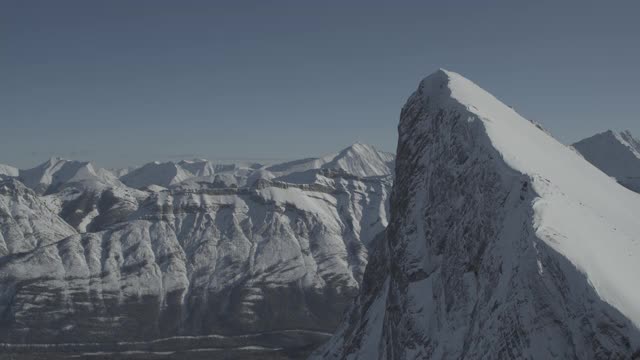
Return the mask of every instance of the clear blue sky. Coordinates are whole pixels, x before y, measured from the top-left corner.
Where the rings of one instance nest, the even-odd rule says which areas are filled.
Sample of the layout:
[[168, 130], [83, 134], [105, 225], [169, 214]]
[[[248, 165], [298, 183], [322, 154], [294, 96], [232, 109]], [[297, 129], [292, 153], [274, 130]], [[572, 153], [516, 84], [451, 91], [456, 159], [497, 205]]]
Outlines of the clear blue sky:
[[333, 152], [356, 141], [372, 144], [384, 150], [395, 151], [397, 122], [401, 106], [421, 78], [442, 66], [465, 75], [529, 118], [541, 123], [561, 140], [568, 143], [606, 129], [628, 129], [640, 136], [637, 105], [640, 101], [640, 6], [638, 1], [242, 1], [87, 0], [67, 1], [1, 0], [0, 11], [0, 162], [30, 168], [52, 155], [91, 160], [108, 167], [131, 165], [153, 160], [200, 157], [216, 159], [291, 159]]

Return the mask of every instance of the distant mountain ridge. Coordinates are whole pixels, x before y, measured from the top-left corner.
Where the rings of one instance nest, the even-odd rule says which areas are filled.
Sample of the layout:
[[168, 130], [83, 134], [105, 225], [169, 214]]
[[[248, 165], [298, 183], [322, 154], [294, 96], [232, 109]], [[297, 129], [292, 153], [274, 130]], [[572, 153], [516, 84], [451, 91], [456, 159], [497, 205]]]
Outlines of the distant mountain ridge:
[[394, 161], [394, 155], [386, 152], [382, 152], [369, 145], [356, 143], [351, 146], [335, 154], [328, 155], [320, 158], [313, 158], [293, 161], [267, 167], [266, 170], [281, 176], [294, 172], [300, 172], [312, 169], [328, 169], [341, 170], [352, 175], [361, 177], [380, 176], [385, 176], [393, 173]]
[[18, 176], [20, 181], [35, 191], [40, 194], [44, 194], [58, 191], [60, 187], [66, 184], [76, 182], [91, 181], [95, 183], [100, 183], [106, 186], [113, 186], [119, 184], [119, 180], [110, 172], [104, 169], [94, 167], [93, 163], [68, 160], [60, 158], [52, 158], [44, 163], [34, 168], [25, 170], [20, 170]]
[[[253, 164], [214, 164], [204, 159], [163, 163], [153, 162], [125, 172], [119, 179], [111, 172], [88, 163], [54, 158], [32, 169], [7, 172], [0, 185], [0, 343], [29, 344], [26, 348], [61, 342], [71, 347], [93, 346], [103, 351], [114, 350], [115, 344], [135, 341], [151, 344], [157, 339], [181, 336], [219, 346], [223, 342], [250, 334], [282, 333], [284, 337], [267, 336], [258, 343], [262, 346], [308, 347], [326, 338], [339, 322], [341, 314], [358, 290], [366, 266], [369, 243], [387, 226], [388, 196], [393, 179], [393, 156], [359, 143], [335, 154], [301, 168], [284, 164], [274, 173], [265, 166]], [[142, 345], [131, 345], [122, 345], [133, 350]]]
[[609, 130], [577, 142], [572, 145], [583, 157], [608, 175], [614, 177], [622, 185], [636, 192], [640, 193], [640, 141], [632, 136], [631, 131], [615, 132]]

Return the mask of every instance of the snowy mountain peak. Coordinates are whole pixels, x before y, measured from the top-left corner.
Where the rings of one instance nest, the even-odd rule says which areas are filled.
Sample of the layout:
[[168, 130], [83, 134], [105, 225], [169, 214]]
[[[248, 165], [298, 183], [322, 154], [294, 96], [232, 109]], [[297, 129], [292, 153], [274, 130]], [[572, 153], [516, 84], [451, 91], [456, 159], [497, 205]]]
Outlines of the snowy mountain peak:
[[46, 203], [33, 191], [14, 178], [0, 181], [0, 257], [11, 254], [29, 251], [39, 246], [49, 244], [68, 236], [75, 234], [75, 230], [50, 210]]
[[118, 181], [112, 174], [105, 170], [95, 168], [92, 163], [64, 159], [57, 157], [53, 157], [42, 164], [31, 169], [24, 170], [20, 170], [19, 175], [21, 181], [27, 186], [39, 193], [45, 193], [57, 190], [57, 188], [71, 182], [96, 182], [111, 185]]
[[379, 176], [385, 176], [393, 173], [393, 166], [395, 155], [383, 152], [378, 150], [373, 146], [360, 143], [356, 143], [341, 151], [325, 164], [321, 167], [329, 169], [340, 169], [350, 174], [362, 177]]
[[403, 108], [400, 119], [396, 173], [391, 199], [389, 224], [384, 237], [373, 243], [359, 296], [332, 340], [314, 356], [327, 359], [474, 359], [487, 358], [516, 359], [580, 358], [591, 359], [630, 358], [640, 350], [640, 291], [633, 284], [640, 269], [640, 221], [640, 200], [564, 145], [469, 80], [456, 73], [440, 69], [422, 80]]
[[156, 185], [166, 187], [173, 185], [190, 178], [194, 176], [194, 175], [180, 165], [173, 162], [161, 162], [155, 161], [150, 163], [146, 164], [139, 168], [129, 172], [120, 178], [121, 181], [128, 186], [135, 188], [143, 188], [152, 185]]
[[146, 164], [139, 168], [131, 170], [119, 179], [128, 186], [140, 189], [147, 188], [151, 185], [161, 186], [167, 188], [189, 180], [192, 186], [200, 182], [225, 184], [230, 185], [243, 186], [250, 175], [256, 169], [262, 167], [254, 164], [248, 164], [246, 165], [238, 163], [226, 164], [215, 164], [208, 160], [201, 159], [183, 160], [176, 162], [154, 162]]
[[0, 176], [17, 177], [19, 174], [19, 169], [9, 165], [1, 164], [0, 165]]
[[572, 145], [583, 157], [608, 175], [615, 178], [622, 185], [632, 190], [640, 193], [640, 143], [629, 131], [617, 132], [609, 130], [582, 140]]
[[392, 154], [380, 151], [370, 145], [360, 143], [356, 143], [336, 153], [331, 154], [318, 158], [310, 158], [273, 165], [265, 168], [264, 170], [270, 173], [274, 177], [279, 177], [301, 172], [305, 172], [322, 169], [339, 170], [351, 175], [360, 177], [383, 176], [393, 175], [395, 156]]
[[483, 115], [501, 115], [509, 117], [518, 114], [510, 107], [505, 105], [491, 94], [480, 87], [468, 79], [457, 73], [442, 69], [440, 69], [422, 80], [418, 89], [417, 93], [422, 96], [423, 101], [442, 103], [447, 103], [456, 102], [466, 107], [469, 112], [476, 113], [483, 113]]
[[[640, 325], [640, 292], [630, 291], [621, 279], [632, 281], [628, 274], [640, 271], [640, 262], [629, 258], [629, 251], [640, 254], [640, 245], [636, 241], [640, 235], [640, 225], [635, 214], [640, 213], [640, 198], [630, 196], [610, 179], [594, 169], [568, 148], [524, 118], [489, 93], [459, 74], [441, 70], [436, 77], [437, 81], [425, 79], [424, 83], [431, 85], [431, 92], [425, 91], [423, 97], [425, 109], [437, 105], [429, 102], [429, 96], [434, 93], [434, 85], [438, 86], [437, 94], [442, 94], [442, 85], [449, 89], [451, 98], [465, 108], [448, 105], [446, 100], [437, 104], [439, 108], [448, 110], [458, 115], [447, 117], [455, 125], [465, 120], [468, 124], [477, 123], [475, 141], [481, 141], [492, 150], [496, 151], [509, 168], [530, 178], [534, 189], [539, 197], [534, 207], [536, 232], [549, 246], [567, 258], [584, 272], [600, 296], [620, 310], [636, 324]], [[588, 227], [592, 234], [601, 234], [601, 237], [587, 236], [584, 232]], [[616, 246], [604, 245], [614, 239], [618, 242]], [[555, 238], [551, 233], [562, 234], [562, 240]], [[606, 216], [606, 222], [594, 220]], [[584, 219], [593, 219], [587, 226]]]
[[364, 155], [373, 153], [375, 154], [382, 153], [374, 147], [374, 146], [358, 142], [355, 143], [339, 152], [339, 156], [342, 154], [350, 153]]
[[594, 135], [590, 137], [583, 139], [573, 145], [581, 144], [598, 141], [602, 142], [611, 141], [617, 142], [626, 147], [637, 157], [640, 158], [640, 140], [636, 139], [630, 131], [626, 130], [617, 132], [610, 129], [608, 130]]
[[178, 165], [185, 169], [195, 176], [201, 177], [204, 176], [210, 176], [215, 174], [215, 167], [210, 161], [203, 159], [194, 159], [192, 160], [183, 160], [177, 163]]

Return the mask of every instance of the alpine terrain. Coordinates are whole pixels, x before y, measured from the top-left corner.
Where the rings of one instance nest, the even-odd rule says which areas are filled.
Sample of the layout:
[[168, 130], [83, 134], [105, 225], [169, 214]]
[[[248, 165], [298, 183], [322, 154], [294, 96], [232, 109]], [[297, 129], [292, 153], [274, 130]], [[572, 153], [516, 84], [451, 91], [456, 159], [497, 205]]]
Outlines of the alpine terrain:
[[255, 164], [213, 164], [205, 160], [164, 163], [155, 162], [122, 173], [121, 178], [90, 163], [54, 158], [37, 167], [19, 171], [4, 165], [0, 189], [0, 351], [16, 354], [42, 353], [45, 358], [65, 354], [95, 354], [132, 353], [162, 357], [178, 352], [207, 355], [240, 353], [244, 356], [302, 356], [329, 337], [339, 323], [342, 313], [358, 292], [368, 258], [368, 247], [387, 225], [388, 195], [393, 179], [394, 156], [360, 143], [326, 157], [266, 166]]
[[608, 175], [614, 177], [621, 184], [632, 190], [640, 193], [640, 141], [634, 138], [630, 132], [626, 131], [617, 133], [610, 130], [582, 140], [572, 146], [581, 153], [583, 157]]
[[[395, 178], [391, 197], [389, 225], [385, 233], [374, 241], [359, 295], [332, 339], [311, 357], [329, 359], [640, 359], [640, 288], [636, 285], [640, 268], [640, 196], [625, 188], [566, 146], [467, 79], [455, 73], [440, 70], [424, 79], [401, 111]], [[608, 155], [637, 146], [625, 135], [604, 135], [605, 139], [592, 147]]]

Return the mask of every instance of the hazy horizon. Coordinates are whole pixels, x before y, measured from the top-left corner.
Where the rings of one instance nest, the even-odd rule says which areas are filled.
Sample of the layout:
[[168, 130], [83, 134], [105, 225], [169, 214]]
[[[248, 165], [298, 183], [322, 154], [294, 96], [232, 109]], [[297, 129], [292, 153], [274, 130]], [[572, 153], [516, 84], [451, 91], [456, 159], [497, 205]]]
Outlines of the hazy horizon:
[[423, 77], [441, 67], [463, 74], [528, 118], [540, 123], [559, 139], [568, 144], [608, 129], [626, 130], [640, 136], [635, 104], [640, 94], [639, 49], [632, 45], [640, 28], [635, 18], [640, 6], [632, 2], [586, 4], [578, 1], [519, 4], [502, 1], [481, 4], [467, 0], [453, 4], [406, 1], [392, 4], [375, 1], [304, 3], [293, 2], [115, 1], [6, 1], [0, 16], [0, 31], [5, 34], [0, 59], [3, 76], [0, 95], [6, 101], [0, 109], [0, 163], [25, 168], [33, 167], [52, 156], [93, 161], [101, 167], [127, 167], [151, 161], [204, 158], [221, 161], [269, 159], [273, 162], [325, 155], [357, 142], [368, 143], [384, 151], [395, 152], [397, 123], [402, 105]]

